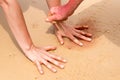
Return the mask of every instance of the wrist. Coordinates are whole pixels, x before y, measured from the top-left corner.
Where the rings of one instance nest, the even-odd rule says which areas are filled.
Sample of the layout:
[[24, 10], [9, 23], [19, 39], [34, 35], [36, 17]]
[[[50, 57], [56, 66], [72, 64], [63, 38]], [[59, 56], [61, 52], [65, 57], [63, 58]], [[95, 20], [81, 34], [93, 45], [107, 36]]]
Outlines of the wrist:
[[31, 54], [31, 51], [32, 53], [35, 47], [32, 43], [30, 46], [24, 49], [22, 49], [26, 57], [27, 55], [28, 59]]
[[33, 43], [29, 43], [27, 44], [21, 45], [20, 44], [21, 48], [26, 55], [26, 52], [30, 51], [33, 46], [34, 46]]

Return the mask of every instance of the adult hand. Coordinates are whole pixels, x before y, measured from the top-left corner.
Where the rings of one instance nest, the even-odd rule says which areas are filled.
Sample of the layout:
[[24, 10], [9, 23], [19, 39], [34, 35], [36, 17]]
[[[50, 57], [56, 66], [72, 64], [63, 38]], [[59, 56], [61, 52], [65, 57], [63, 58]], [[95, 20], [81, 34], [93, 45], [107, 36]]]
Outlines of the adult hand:
[[66, 37], [75, 43], [81, 46], [84, 44], [78, 39], [81, 39], [87, 41], [91, 41], [92, 39], [91, 38], [92, 34], [85, 32], [84, 29], [88, 29], [88, 26], [81, 26], [71, 27], [66, 25], [65, 23], [61, 22], [56, 22], [55, 24], [54, 22], [55, 29], [55, 33], [60, 43], [63, 44], [64, 43], [63, 38], [64, 37]]
[[34, 63], [35, 63], [40, 73], [43, 74], [44, 73], [42, 67], [41, 66], [42, 64], [46, 66], [48, 68], [53, 72], [54, 72], [58, 71], [50, 64], [53, 64], [59, 67], [60, 68], [64, 68], [64, 65], [60, 62], [66, 62], [66, 60], [62, 58], [52, 54], [48, 53], [47, 51], [56, 49], [56, 47], [50, 46], [40, 48], [38, 47], [32, 46], [29, 50], [25, 51], [27, 57]]

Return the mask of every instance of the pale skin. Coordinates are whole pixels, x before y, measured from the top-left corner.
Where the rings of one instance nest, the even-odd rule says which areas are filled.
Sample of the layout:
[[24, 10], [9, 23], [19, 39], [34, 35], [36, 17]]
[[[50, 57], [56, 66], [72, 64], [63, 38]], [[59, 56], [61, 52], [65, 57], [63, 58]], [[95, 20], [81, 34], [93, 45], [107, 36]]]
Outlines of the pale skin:
[[[86, 41], [90, 41], [93, 39], [89, 38], [93, 35], [84, 31], [83, 30], [88, 28], [89, 27], [85, 25], [81, 26], [70, 27], [63, 22], [63, 20], [66, 20], [69, 16], [73, 14], [75, 10], [83, 0], [68, 0], [70, 1], [66, 4], [61, 6], [60, 0], [46, 0], [48, 4], [50, 11], [51, 15], [47, 17], [46, 21], [53, 23], [53, 24], [55, 27], [55, 33], [58, 39], [61, 44], [64, 44], [63, 37], [67, 37], [68, 38], [75, 43], [81, 46], [84, 44], [79, 40], [79, 38], [84, 40]], [[51, 6], [51, 2], [54, 2], [56, 3], [52, 3], [52, 4]]]
[[41, 66], [42, 64], [49, 68], [49, 69], [54, 72], [58, 71], [50, 64], [53, 64], [59, 67], [60, 68], [64, 68], [64, 65], [62, 63], [66, 62], [66, 60], [60, 57], [49, 53], [48, 51], [50, 50], [54, 50], [57, 48], [53, 46], [39, 47], [38, 47], [34, 45], [28, 32], [27, 27], [25, 23], [25, 22], [21, 9], [17, 1], [15, 0], [0, 0], [0, 5], [2, 8], [4, 12], [9, 25], [12, 32], [14, 36], [20, 47], [26, 56], [28, 58], [36, 65], [40, 73], [42, 74], [44, 73], [42, 68]]
[[[25, 21], [20, 7], [17, 1], [15, 0], [0, 0], [0, 6], [3, 10], [5, 14], [7, 20], [11, 30], [14, 36], [20, 47], [26, 56], [28, 58], [36, 65], [40, 73], [42, 74], [44, 73], [42, 68], [41, 65], [45, 65], [47, 67], [52, 71], [54, 72], [58, 71], [50, 64], [55, 64], [53, 65], [57, 66], [61, 68], [65, 68], [64, 67], [63, 63], [67, 61], [66, 60], [60, 57], [49, 53], [48, 51], [50, 50], [54, 50], [57, 48], [53, 46], [39, 47], [35, 46], [28, 32], [27, 27], [25, 23]], [[61, 43], [64, 41], [61, 40], [63, 35], [68, 36], [69, 39], [70, 35], [74, 35], [70, 33], [72, 31], [70, 31], [71, 29], [74, 33], [74, 29], [73, 31], [72, 28], [65, 27], [64, 23], [62, 22], [59, 20], [63, 20], [65, 19], [72, 14], [77, 7], [77, 6], [76, 7], [70, 10], [71, 9], [67, 9], [70, 14], [65, 14], [66, 12], [60, 16], [58, 19], [54, 19], [57, 20], [61, 22], [56, 23], [58, 24], [54, 24], [56, 27], [57, 28], [58, 25], [60, 25], [64, 26], [61, 28], [65, 31], [59, 30], [61, 29], [56, 29], [56, 34], [57, 33], [60, 33], [57, 36]], [[48, 1], [51, 13], [52, 12], [52, 8], [54, 12], [54, 9], [51, 7], [60, 5], [60, 0], [55, 0], [57, 1]], [[61, 10], [62, 10], [66, 9], [64, 7], [62, 8], [61, 6]], [[79, 5], [78, 4], [80, 3], [75, 4], [74, 2], [74, 5]], [[53, 18], [53, 20], [51, 18], [51, 21], [55, 21], [54, 20]], [[60, 13], [54, 13], [57, 14], [62, 14]], [[68, 28], [68, 31], [65, 30]]]

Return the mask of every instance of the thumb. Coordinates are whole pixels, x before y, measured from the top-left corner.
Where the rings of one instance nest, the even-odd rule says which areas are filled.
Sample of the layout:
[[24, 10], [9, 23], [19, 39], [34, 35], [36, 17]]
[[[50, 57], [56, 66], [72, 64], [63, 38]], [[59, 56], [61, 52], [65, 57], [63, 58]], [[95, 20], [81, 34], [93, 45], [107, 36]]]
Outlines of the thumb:
[[53, 16], [48, 16], [46, 20], [47, 22], [51, 22], [57, 20], [57, 19], [56, 15], [51, 15]]

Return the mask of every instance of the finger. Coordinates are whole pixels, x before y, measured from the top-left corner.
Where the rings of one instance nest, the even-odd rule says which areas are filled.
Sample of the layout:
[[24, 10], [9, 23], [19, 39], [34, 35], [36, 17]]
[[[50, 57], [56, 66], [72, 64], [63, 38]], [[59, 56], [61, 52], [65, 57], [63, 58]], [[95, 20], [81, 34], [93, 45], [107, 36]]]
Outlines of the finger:
[[92, 34], [91, 33], [87, 33], [86, 31], [86, 36], [88, 37], [92, 37]]
[[84, 25], [82, 26], [84, 29], [88, 29], [90, 27], [88, 25]]
[[59, 61], [66, 63], [68, 61], [66, 60], [65, 59], [54, 54], [51, 54], [47, 52], [44, 52], [45, 56], [46, 54], [47, 56]]
[[39, 61], [37, 61], [35, 62], [38, 69], [41, 74], [45, 73], [43, 72], [41, 64], [40, 65]]
[[51, 16], [55, 14], [54, 12], [50, 11], [49, 13], [48, 11], [48, 16]]
[[83, 43], [81, 42], [73, 36], [68, 37], [75, 43], [81, 46], [83, 46]]
[[88, 33], [87, 32], [75, 29], [75, 33], [76, 32], [83, 35], [90, 37], [92, 37], [92, 34]]
[[49, 64], [51, 63], [49, 63], [45, 60], [44, 59], [43, 63], [45, 66], [53, 72], [57, 72], [57, 70], [53, 67]]
[[57, 19], [56, 15], [51, 15], [53, 16], [48, 16], [46, 20], [47, 22], [51, 22], [57, 20]]
[[79, 30], [88, 29], [88, 26], [86, 25], [82, 25], [84, 26], [75, 26], [74, 28]]
[[62, 62], [66, 63], [68, 61], [63, 58], [56, 55], [54, 55], [50, 54], [50, 58], [51, 57]]
[[54, 46], [46, 46], [48, 47], [44, 47], [44, 48], [46, 51], [55, 50], [57, 48]]
[[61, 68], [64, 68], [64, 65], [59, 62], [55, 60], [50, 57], [47, 57], [47, 60], [53, 64]]
[[75, 39], [74, 38], [73, 42], [81, 46], [83, 46], [83, 42], [82, 44], [79, 40]]
[[64, 42], [61, 34], [57, 33], [56, 34], [56, 35], [58, 39], [58, 41], [62, 44], [64, 44]]
[[82, 35], [77, 33], [74, 33], [74, 37], [75, 36], [82, 39], [86, 41], [91, 41], [92, 39]]
[[44, 52], [45, 56], [43, 56], [43, 58], [55, 65], [61, 68], [64, 68], [64, 64], [63, 66], [62, 64], [51, 57], [50, 58], [50, 54], [48, 52]]

